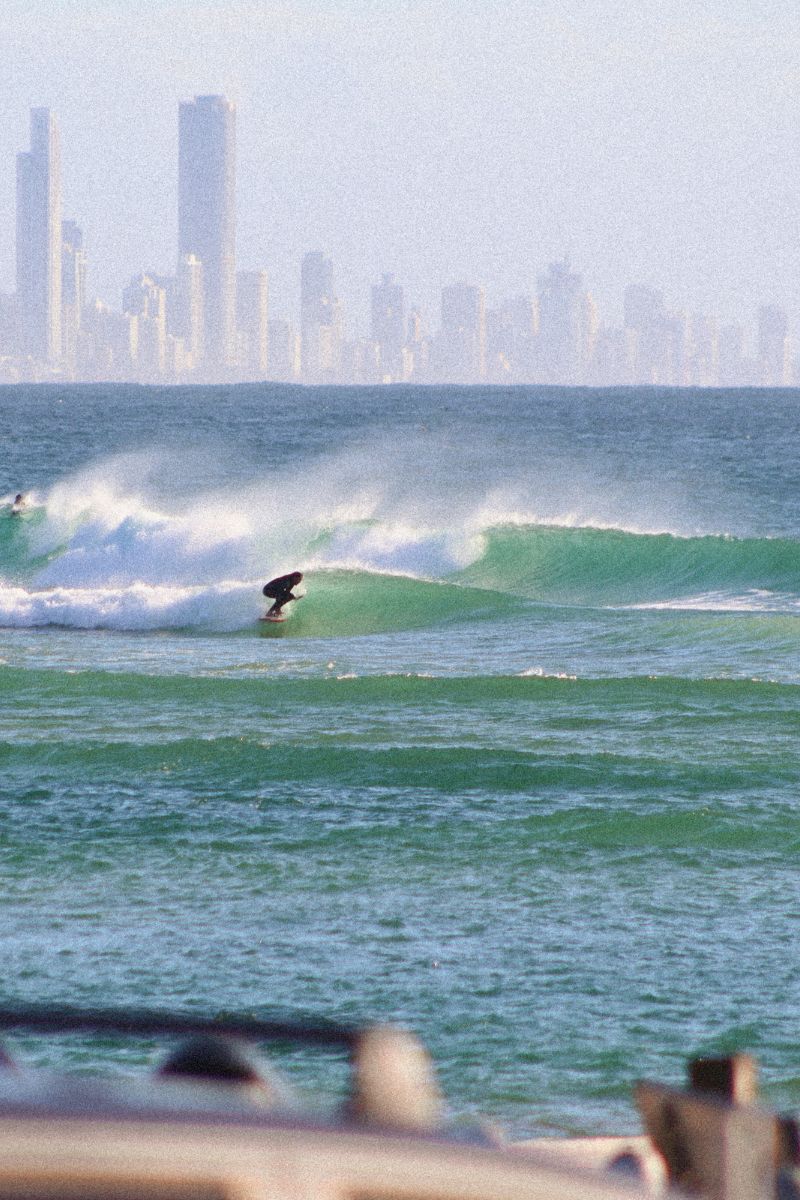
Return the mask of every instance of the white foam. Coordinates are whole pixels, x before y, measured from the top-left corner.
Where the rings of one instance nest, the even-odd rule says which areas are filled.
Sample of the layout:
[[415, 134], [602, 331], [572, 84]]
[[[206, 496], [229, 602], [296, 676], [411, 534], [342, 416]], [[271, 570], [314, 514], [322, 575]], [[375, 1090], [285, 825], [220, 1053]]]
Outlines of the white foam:
[[697, 595], [660, 601], [645, 602], [615, 606], [621, 609], [633, 610], [715, 612], [790, 613], [797, 613], [800, 608], [800, 601], [796, 596], [779, 594], [763, 589], [753, 589], [738, 595], [721, 592], [709, 592]]
[[261, 608], [257, 585], [251, 582], [229, 581], [206, 587], [181, 587], [138, 583], [123, 587], [29, 589], [0, 584], [0, 625], [11, 627], [57, 626], [80, 629], [109, 629], [127, 631], [191, 628], [223, 632], [241, 628], [255, 620]]
[[483, 537], [457, 513], [444, 523], [393, 514], [391, 499], [373, 479], [362, 479], [353, 462], [331, 462], [285, 476], [276, 474], [234, 492], [185, 493], [169, 502], [154, 498], [151, 476], [168, 477], [172, 466], [164, 454], [122, 455], [93, 466], [56, 484], [44, 498], [40, 518], [27, 534], [31, 558], [51, 558], [30, 582], [33, 589], [112, 590], [147, 584], [153, 587], [201, 587], [226, 579], [264, 579], [296, 569], [341, 566], [437, 579], [475, 560], [484, 551]]
[[346, 525], [335, 530], [327, 544], [315, 554], [311, 565], [323, 567], [349, 567], [429, 579], [441, 578], [475, 561], [484, 552], [485, 540], [481, 535], [462, 529], [439, 529], [423, 526], [417, 528], [403, 521], [366, 525]]
[[534, 678], [551, 679], [573, 681], [577, 680], [577, 675], [563, 672], [547, 672], [543, 667], [531, 667], [516, 673], [516, 677], [521, 678]]
[[[243, 627], [261, 611], [260, 587], [267, 578], [295, 570], [344, 568], [439, 582], [482, 557], [490, 528], [507, 525], [605, 529], [689, 536], [678, 524], [614, 519], [614, 500], [582, 492], [575, 479], [551, 496], [553, 481], [545, 467], [500, 485], [466, 470], [457, 453], [433, 440], [412, 437], [401, 445], [376, 438], [316, 461], [303, 463], [224, 492], [202, 488], [203, 466], [196, 458], [157, 450], [116, 456], [92, 464], [55, 484], [47, 493], [30, 497], [36, 513], [24, 529], [32, 566], [24, 586], [0, 586], [0, 624], [142, 629], [192, 627], [219, 629]], [[684, 607], [721, 607], [708, 597], [686, 601]], [[37, 571], [32, 564], [44, 558], [50, 561]], [[630, 506], [619, 509], [619, 517], [631, 516]], [[681, 607], [678, 602], [640, 607]]]

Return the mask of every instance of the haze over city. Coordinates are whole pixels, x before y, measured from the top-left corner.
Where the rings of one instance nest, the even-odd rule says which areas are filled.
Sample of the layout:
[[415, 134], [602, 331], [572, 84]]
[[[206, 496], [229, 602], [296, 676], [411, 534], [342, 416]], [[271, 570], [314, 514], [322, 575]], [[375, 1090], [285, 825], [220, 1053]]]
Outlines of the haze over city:
[[509, 3], [488, 12], [477, 4], [251, 3], [19, 3], [5, 5], [5, 119], [0, 130], [0, 161], [6, 162], [0, 199], [0, 286], [14, 287], [14, 157], [28, 145], [29, 108], [49, 106], [59, 122], [62, 148], [63, 214], [80, 225], [88, 252], [88, 294], [118, 309], [122, 290], [136, 273], [174, 274], [177, 248], [178, 104], [200, 94], [223, 94], [236, 105], [237, 268], [269, 271], [271, 316], [298, 321], [300, 260], [317, 247], [332, 259], [351, 337], [368, 331], [370, 287], [391, 271], [433, 330], [439, 322], [441, 288], [462, 279], [485, 287], [490, 308], [517, 294], [532, 294], [547, 265], [568, 256], [608, 322], [622, 324], [625, 285], [644, 282], [663, 293], [669, 307], [752, 325], [759, 305], [778, 305], [797, 325], [800, 270], [796, 233], [798, 153], [793, 102], [800, 77], [800, 18], [789, 3], [661, 5]]
[[679, 1200], [800, 1200], [800, 1078], [798, 972], [800, 737], [800, 0], [0, 0], [0, 635], [3, 982], [0, 998], [0, 1200]]

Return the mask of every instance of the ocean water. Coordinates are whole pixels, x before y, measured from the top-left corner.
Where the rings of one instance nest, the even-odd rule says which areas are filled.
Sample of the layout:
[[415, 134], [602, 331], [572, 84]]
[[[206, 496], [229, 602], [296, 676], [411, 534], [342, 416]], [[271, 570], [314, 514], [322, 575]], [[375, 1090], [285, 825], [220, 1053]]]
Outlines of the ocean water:
[[[16, 387], [0, 389], [5, 454], [0, 461], [0, 871], [4, 962], [0, 1000], [160, 1006], [204, 1012], [299, 1013], [405, 1022], [427, 1043], [455, 1118], [485, 1114], [516, 1134], [636, 1130], [630, 1087], [641, 1076], [681, 1082], [688, 1055], [745, 1048], [759, 1056], [766, 1099], [785, 1109], [800, 1103], [800, 392], [453, 388], [305, 389], [262, 385], [230, 388]], [[94, 1055], [116, 1070], [147, 1068], [156, 1047], [14, 1041], [24, 1060], [84, 1070]], [[263, 582], [293, 568], [304, 571], [306, 592], [281, 626], [260, 626]], [[333, 1086], [335, 1065], [276, 1055], [302, 1092]], [[9, 505], [18, 489], [29, 494], [26, 513], [12, 518]]]

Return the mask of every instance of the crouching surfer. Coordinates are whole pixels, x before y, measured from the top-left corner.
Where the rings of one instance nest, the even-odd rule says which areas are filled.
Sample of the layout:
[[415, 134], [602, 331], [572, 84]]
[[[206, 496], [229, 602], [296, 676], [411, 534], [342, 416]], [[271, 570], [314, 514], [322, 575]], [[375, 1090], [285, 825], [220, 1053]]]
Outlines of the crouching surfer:
[[283, 606], [292, 601], [303, 598], [294, 594], [292, 589], [300, 584], [303, 578], [303, 574], [298, 571], [272, 579], [262, 589], [263, 595], [275, 601], [266, 615], [273, 618], [280, 616]]
[[25, 512], [28, 506], [27, 498], [24, 493], [18, 493], [15, 497], [10, 510], [12, 516], [20, 516]]

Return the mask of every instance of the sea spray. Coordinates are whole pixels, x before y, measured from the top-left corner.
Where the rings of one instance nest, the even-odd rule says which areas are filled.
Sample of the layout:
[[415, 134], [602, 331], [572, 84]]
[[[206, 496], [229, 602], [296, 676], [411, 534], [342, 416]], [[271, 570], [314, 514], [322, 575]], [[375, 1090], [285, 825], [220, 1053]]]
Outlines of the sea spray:
[[[797, 394], [453, 388], [302, 389], [267, 385], [237, 388], [26, 387], [0, 390], [6, 440], [4, 493], [31, 492], [33, 508], [19, 520], [0, 510], [0, 865], [9, 998], [263, 1013], [277, 1009], [410, 1024], [430, 1047], [454, 1114], [489, 1113], [518, 1133], [635, 1130], [630, 1083], [642, 1075], [680, 1081], [688, 1054], [757, 1050], [767, 1100], [784, 1111], [800, 1104], [796, 1066], [797, 798], [800, 791], [800, 637], [797, 541], [800, 536], [800, 432]], [[305, 571], [308, 590], [276, 637], [258, 635], [264, 580], [295, 567]], [[150, 1046], [125, 1051], [104, 1039], [85, 1052], [115, 1070], [153, 1061]], [[86, 1065], [68, 1039], [44, 1039], [41, 1050], [18, 1049], [57, 1067]], [[281, 1064], [315, 1095], [321, 1080], [302, 1056], [279, 1055]]]
[[375, 504], [344, 505], [339, 495], [306, 498], [302, 514], [278, 505], [266, 483], [229, 497], [218, 493], [183, 496], [179, 505], [158, 510], [138, 493], [124, 490], [108, 465], [90, 488], [86, 478], [59, 484], [22, 519], [0, 519], [0, 623], [14, 626], [55, 624], [80, 628], [238, 630], [254, 626], [264, 577], [292, 567], [306, 572], [309, 593], [281, 634], [335, 636], [435, 625], [444, 620], [524, 610], [526, 602], [594, 607], [647, 606], [792, 613], [800, 607], [800, 542], [789, 538], [741, 538], [711, 533], [695, 536], [576, 525], [526, 522], [518, 513], [503, 522], [479, 527], [471, 508], [437, 526], [428, 519], [416, 525], [392, 512], [376, 515]]

